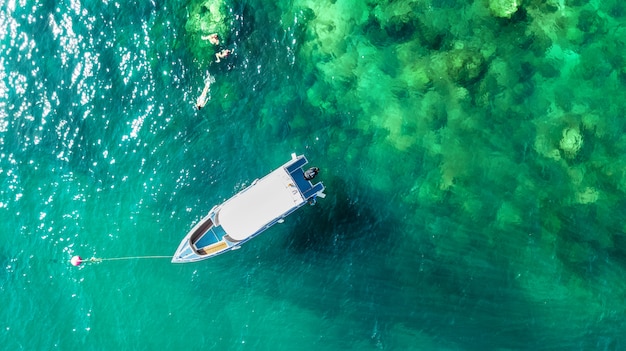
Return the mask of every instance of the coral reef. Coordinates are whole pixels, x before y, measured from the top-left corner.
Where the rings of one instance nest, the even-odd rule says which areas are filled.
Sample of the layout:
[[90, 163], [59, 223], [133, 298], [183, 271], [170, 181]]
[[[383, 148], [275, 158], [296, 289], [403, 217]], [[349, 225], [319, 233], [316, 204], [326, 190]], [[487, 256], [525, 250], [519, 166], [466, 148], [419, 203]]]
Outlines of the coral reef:
[[566, 157], [571, 158], [575, 157], [578, 152], [582, 146], [583, 142], [582, 136], [578, 128], [573, 127], [564, 129], [562, 133], [562, 138], [559, 143], [560, 148], [564, 151]]
[[518, 9], [519, 3], [515, 0], [489, 0], [489, 8], [495, 16], [500, 17], [506, 18], [510, 18]]
[[474, 83], [481, 78], [486, 69], [486, 62], [480, 51], [476, 49], [466, 48], [458, 48], [446, 53], [446, 64], [448, 76], [457, 84], [464, 86]]
[[[469, 248], [478, 261], [503, 263], [485, 253], [485, 248], [502, 257], [517, 257], [507, 264], [516, 272], [513, 284], [520, 287], [528, 301], [537, 302], [554, 297], [558, 306], [591, 302], [597, 288], [583, 285], [585, 277], [579, 270], [582, 265], [592, 265], [586, 257], [608, 249], [624, 226], [608, 214], [626, 192], [626, 161], [620, 160], [626, 151], [626, 138], [615, 133], [626, 128], [622, 119], [626, 62], [620, 50], [625, 32], [600, 4], [589, 4], [583, 1], [489, 0], [470, 2], [439, 0], [364, 1], [334, 0], [295, 0], [289, 4], [280, 2], [280, 19], [273, 24], [283, 26], [284, 42], [293, 58], [289, 67], [297, 78], [284, 86], [267, 84], [257, 91], [265, 93], [258, 117], [267, 134], [281, 140], [291, 135], [307, 147], [326, 150], [326, 158], [356, 169], [376, 169], [356, 179], [359, 188], [394, 196], [400, 206], [417, 209], [414, 217], [401, 219], [410, 227], [402, 238], [409, 242], [434, 248], [429, 252], [435, 260], [453, 265], [465, 260], [444, 248], [458, 246]], [[245, 98], [244, 90], [231, 84], [228, 97]], [[599, 304], [591, 311], [577, 311], [594, 319], [603, 313]], [[293, 115], [280, 105], [292, 99]], [[581, 222], [590, 227], [573, 239]], [[607, 228], [622, 228], [611, 232], [596, 224], [600, 216]], [[311, 137], [311, 121], [320, 126]], [[280, 63], [280, 55], [275, 55], [271, 65]], [[569, 277], [563, 281], [554, 281], [559, 276]]]

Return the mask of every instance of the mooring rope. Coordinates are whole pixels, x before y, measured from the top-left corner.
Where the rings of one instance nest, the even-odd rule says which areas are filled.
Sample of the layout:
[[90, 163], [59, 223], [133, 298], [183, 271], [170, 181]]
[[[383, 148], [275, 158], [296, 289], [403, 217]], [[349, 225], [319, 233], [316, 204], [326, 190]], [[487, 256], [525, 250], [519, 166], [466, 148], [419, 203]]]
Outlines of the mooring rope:
[[105, 258], [96, 258], [97, 260], [104, 261], [124, 260], [137, 259], [156, 259], [167, 258], [171, 258], [171, 256], [129, 256], [127, 257]]
[[104, 258], [100, 258], [92, 257], [88, 259], [84, 259], [79, 256], [74, 256], [70, 261], [71, 265], [77, 266], [83, 263], [97, 263], [105, 261], [127, 260], [140, 259], [156, 259], [171, 258], [171, 256], [130, 256], [124, 257]]

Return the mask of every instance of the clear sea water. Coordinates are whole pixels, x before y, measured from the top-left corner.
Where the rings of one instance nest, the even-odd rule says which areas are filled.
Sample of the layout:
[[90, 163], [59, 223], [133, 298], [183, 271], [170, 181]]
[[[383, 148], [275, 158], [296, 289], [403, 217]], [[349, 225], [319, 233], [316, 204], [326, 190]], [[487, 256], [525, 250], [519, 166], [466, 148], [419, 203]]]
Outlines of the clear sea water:
[[[0, 0], [0, 280], [2, 349], [15, 350], [626, 350], [626, 127], [626, 6], [622, 1], [546, 0], [399, 0], [159, 1]], [[167, 257], [108, 261], [74, 267], [67, 262], [74, 255], [103, 258], [171, 256], [188, 229], [212, 207], [289, 159], [292, 152], [306, 155], [327, 187], [328, 196], [313, 207], [305, 207], [237, 251], [195, 264], [173, 265]], [[194, 105], [209, 74], [215, 78], [206, 107], [198, 111]], [[216, 48], [200, 37], [216, 30], [223, 41]], [[220, 63], [213, 62], [215, 53], [225, 47], [235, 51]]]

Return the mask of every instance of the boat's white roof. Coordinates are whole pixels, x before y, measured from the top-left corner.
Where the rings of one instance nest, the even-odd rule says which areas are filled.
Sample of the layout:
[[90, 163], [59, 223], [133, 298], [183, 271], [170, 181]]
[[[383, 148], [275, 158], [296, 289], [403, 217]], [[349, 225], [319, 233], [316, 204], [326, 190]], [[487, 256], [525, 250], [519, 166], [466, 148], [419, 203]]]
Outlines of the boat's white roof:
[[253, 185], [224, 203], [218, 213], [218, 221], [228, 235], [235, 240], [244, 240], [272, 221], [305, 201], [295, 185], [294, 181], [284, 168], [280, 167], [258, 181]]

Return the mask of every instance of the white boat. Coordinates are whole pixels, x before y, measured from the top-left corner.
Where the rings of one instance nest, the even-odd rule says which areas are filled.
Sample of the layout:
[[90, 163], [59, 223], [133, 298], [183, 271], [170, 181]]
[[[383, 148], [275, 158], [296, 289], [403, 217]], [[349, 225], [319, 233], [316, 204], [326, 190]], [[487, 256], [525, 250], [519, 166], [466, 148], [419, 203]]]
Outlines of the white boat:
[[311, 181], [319, 171], [315, 166], [304, 171], [303, 167], [308, 162], [305, 156], [293, 154], [291, 160], [262, 178], [256, 180], [249, 186], [221, 204], [213, 207], [206, 216], [199, 221], [188, 233], [182, 241], [172, 259], [172, 263], [185, 263], [203, 260], [231, 250], [237, 249], [243, 244], [263, 232], [276, 223], [282, 223], [283, 219], [297, 209], [307, 203], [314, 204], [317, 197], [324, 198], [324, 185], [320, 182], [313, 185]]

